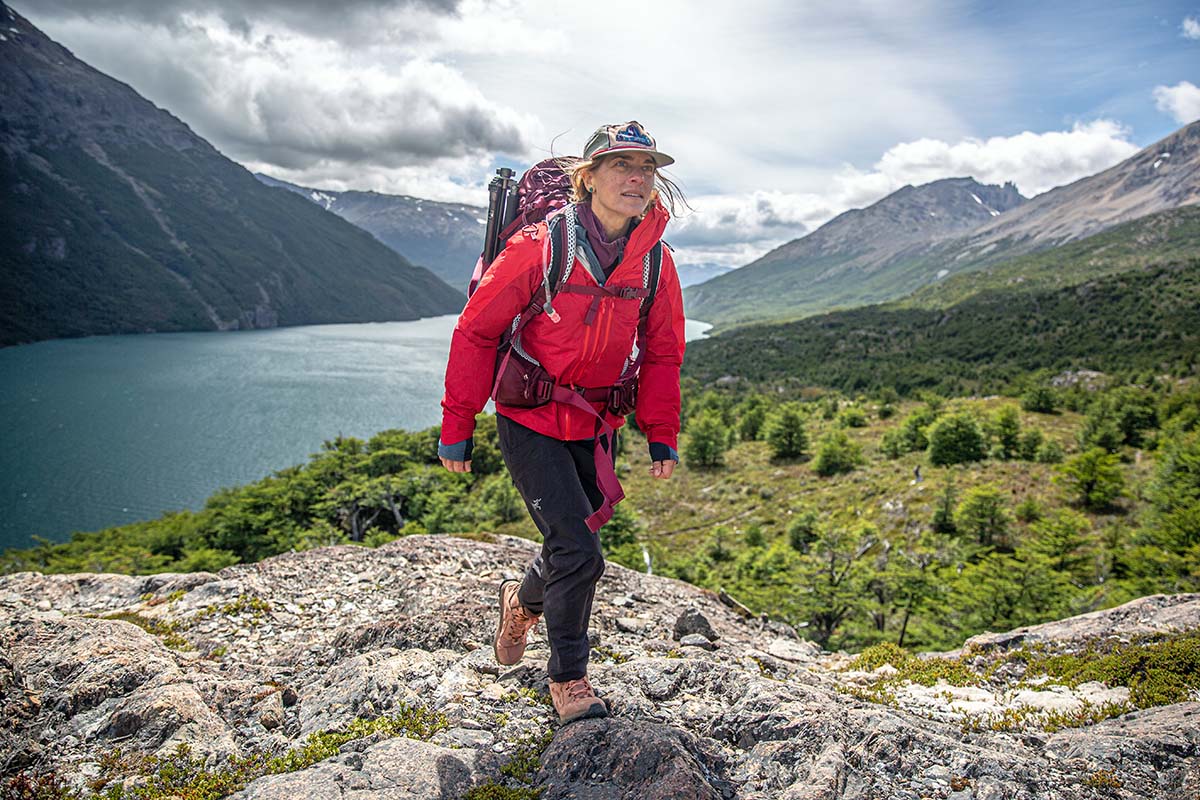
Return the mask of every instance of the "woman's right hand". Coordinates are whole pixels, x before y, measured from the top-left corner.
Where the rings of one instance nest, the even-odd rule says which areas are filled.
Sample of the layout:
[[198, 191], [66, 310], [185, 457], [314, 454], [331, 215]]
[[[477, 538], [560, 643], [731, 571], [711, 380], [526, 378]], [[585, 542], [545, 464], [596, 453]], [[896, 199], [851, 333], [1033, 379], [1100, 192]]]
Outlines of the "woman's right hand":
[[462, 473], [471, 471], [471, 461], [453, 461], [446, 458], [440, 458], [441, 463], [448, 471]]

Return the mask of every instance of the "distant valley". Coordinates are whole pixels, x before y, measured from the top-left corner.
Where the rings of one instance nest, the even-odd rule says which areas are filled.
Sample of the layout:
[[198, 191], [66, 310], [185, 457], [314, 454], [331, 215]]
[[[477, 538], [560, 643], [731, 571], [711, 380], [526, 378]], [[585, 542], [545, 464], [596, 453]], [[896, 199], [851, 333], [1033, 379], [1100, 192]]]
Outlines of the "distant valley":
[[454, 288], [467, 287], [482, 246], [488, 208], [427, 200], [410, 196], [358, 191], [340, 192], [299, 186], [259, 173], [255, 176], [265, 184], [286, 189], [306, 198], [368, 232], [413, 263], [427, 268]]

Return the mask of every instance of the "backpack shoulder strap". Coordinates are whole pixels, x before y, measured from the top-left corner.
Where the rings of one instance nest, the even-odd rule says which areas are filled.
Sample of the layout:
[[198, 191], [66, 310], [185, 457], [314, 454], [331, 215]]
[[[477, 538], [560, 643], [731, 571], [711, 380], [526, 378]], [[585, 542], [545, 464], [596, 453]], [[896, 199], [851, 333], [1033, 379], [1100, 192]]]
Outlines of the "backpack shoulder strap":
[[649, 290], [649, 294], [642, 302], [639, 315], [639, 322], [644, 321], [648, 314], [656, 296], [660, 277], [663, 257], [663, 248], [665, 244], [660, 239], [652, 248], [648, 254], [644, 266], [644, 275], [643, 280], [645, 288]]
[[573, 206], [569, 205], [560, 212], [554, 215], [548, 223], [548, 237], [550, 248], [549, 269], [545, 282], [550, 288], [550, 297], [555, 296], [569, 277], [575, 261], [574, 255], [577, 244], [577, 235], [575, 229], [575, 215]]

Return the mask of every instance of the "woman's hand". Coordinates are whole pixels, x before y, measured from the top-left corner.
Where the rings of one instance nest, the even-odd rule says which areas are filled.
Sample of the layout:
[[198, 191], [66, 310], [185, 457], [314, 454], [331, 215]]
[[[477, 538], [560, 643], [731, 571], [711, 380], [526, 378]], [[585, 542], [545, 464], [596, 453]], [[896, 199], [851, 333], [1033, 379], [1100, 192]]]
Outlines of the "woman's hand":
[[650, 472], [653, 477], [661, 479], [670, 479], [676, 464], [675, 460], [666, 460], [662, 461], [653, 461]]
[[453, 461], [446, 458], [440, 458], [442, 465], [448, 470], [452, 472], [463, 473], [467, 473], [471, 472], [471, 460], [461, 461]]

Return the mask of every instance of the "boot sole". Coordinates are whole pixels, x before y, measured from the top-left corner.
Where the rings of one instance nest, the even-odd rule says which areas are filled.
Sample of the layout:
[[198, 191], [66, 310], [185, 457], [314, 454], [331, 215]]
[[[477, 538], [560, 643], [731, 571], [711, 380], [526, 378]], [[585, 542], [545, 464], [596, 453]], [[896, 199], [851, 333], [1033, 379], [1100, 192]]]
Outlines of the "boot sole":
[[560, 726], [586, 719], [609, 717], [609, 710], [607, 705], [603, 700], [592, 705], [586, 710], [568, 718], [560, 718]]

